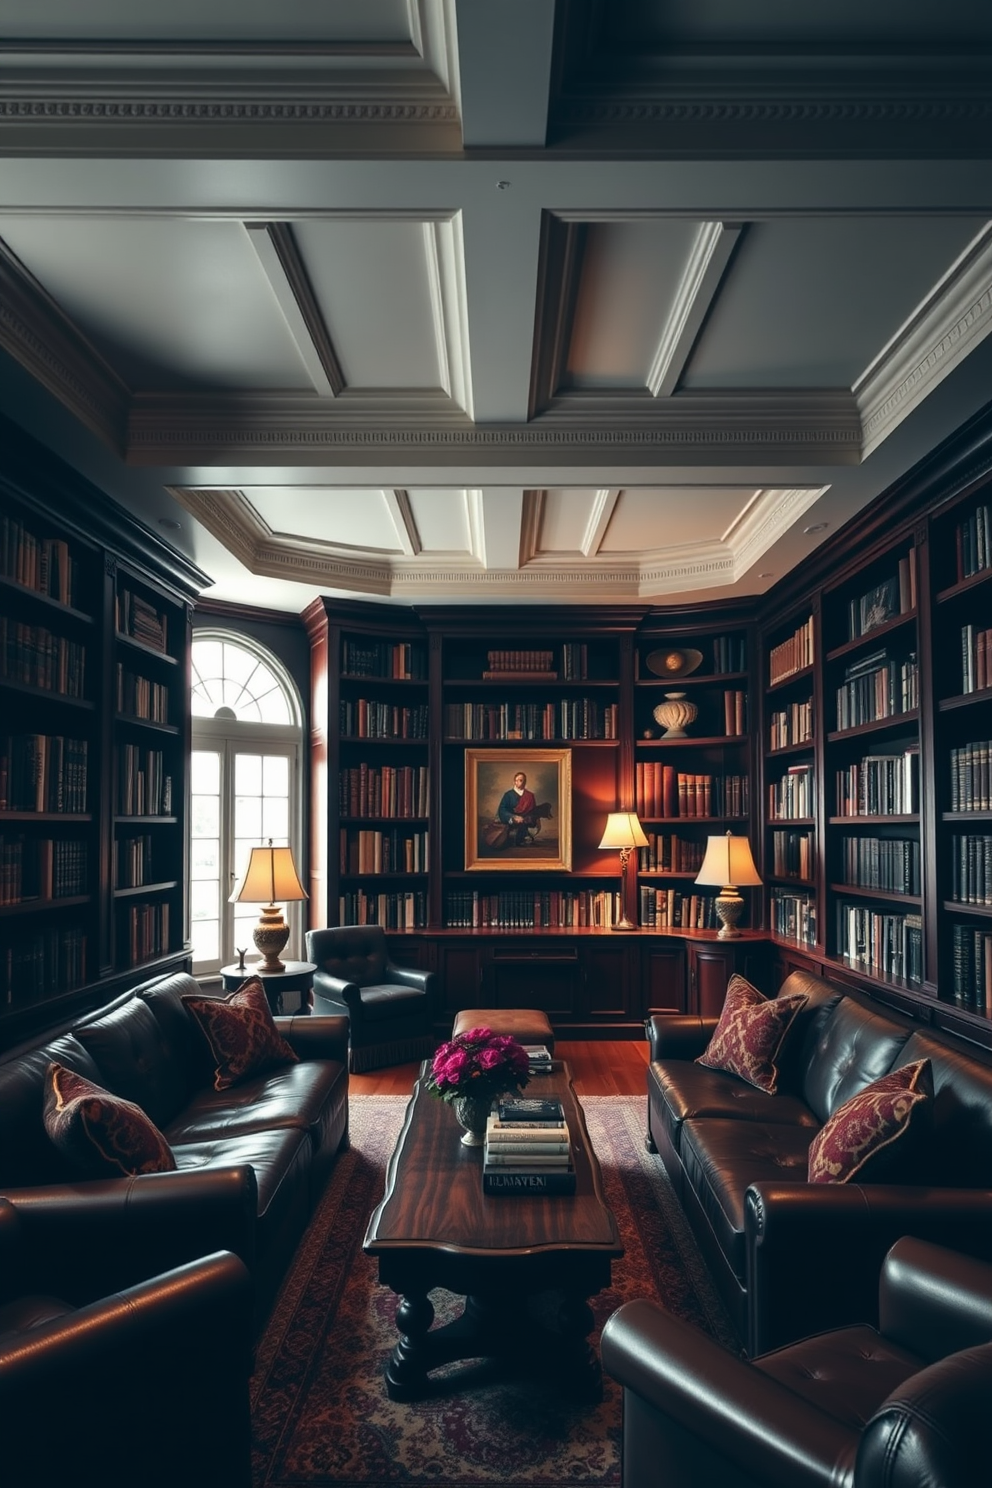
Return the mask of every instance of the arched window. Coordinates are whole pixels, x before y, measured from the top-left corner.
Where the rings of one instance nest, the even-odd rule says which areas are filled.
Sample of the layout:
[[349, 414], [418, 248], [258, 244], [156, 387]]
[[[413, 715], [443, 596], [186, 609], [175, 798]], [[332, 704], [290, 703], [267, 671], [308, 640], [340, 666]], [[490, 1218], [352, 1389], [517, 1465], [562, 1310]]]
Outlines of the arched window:
[[[254, 960], [252, 931], [259, 918], [259, 905], [229, 902], [230, 894], [245, 868], [251, 847], [267, 843], [291, 846], [298, 867], [302, 869], [301, 751], [303, 714], [297, 689], [279, 661], [251, 638], [224, 630], [196, 630], [192, 644], [191, 873], [191, 907], [194, 975], [206, 976], [235, 960], [236, 949], [246, 947]], [[287, 954], [302, 960], [303, 912], [299, 903], [284, 906], [291, 933]]]

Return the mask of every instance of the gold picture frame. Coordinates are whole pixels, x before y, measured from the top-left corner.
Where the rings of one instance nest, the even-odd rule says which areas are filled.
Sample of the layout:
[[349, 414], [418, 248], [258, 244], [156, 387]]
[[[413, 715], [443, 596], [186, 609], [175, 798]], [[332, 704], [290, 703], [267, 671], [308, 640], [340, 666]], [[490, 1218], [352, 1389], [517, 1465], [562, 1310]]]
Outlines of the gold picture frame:
[[[570, 871], [572, 859], [571, 806], [571, 749], [466, 749], [465, 754], [465, 870], [504, 871]], [[511, 805], [523, 803], [524, 811], [511, 811]], [[526, 796], [518, 795], [521, 774]], [[515, 804], [506, 800], [512, 791], [518, 796]]]

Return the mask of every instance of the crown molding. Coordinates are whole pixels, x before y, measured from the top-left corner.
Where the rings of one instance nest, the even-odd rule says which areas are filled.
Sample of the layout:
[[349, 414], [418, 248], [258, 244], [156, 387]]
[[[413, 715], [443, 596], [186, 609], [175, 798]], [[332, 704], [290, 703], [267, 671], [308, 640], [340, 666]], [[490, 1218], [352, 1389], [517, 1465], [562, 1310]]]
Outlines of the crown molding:
[[675, 391], [705, 318], [710, 310], [742, 229], [742, 225], [708, 221], [700, 224], [689, 253], [647, 377], [647, 386], [653, 397], [668, 397]]
[[338, 397], [345, 387], [344, 376], [290, 224], [283, 222], [250, 221], [243, 223], [246, 233], [280, 307], [301, 358], [307, 367], [314, 388], [321, 396]]

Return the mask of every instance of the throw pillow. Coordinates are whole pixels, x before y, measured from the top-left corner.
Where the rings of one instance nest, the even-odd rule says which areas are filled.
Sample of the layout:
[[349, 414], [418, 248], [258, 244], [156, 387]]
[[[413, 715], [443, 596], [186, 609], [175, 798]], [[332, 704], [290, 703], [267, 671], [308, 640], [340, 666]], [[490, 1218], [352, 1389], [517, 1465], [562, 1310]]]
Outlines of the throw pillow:
[[226, 998], [218, 999], [184, 995], [182, 1001], [205, 1035], [215, 1062], [214, 1089], [222, 1091], [275, 1065], [298, 1062], [298, 1057], [276, 1028], [262, 982], [252, 977]]
[[790, 1025], [807, 1000], [806, 994], [795, 994], [769, 1000], [742, 976], [734, 974], [729, 981], [724, 1006], [706, 1051], [695, 1061], [705, 1066], [733, 1074], [768, 1094], [776, 1094], [778, 1077], [777, 1059]]
[[873, 1082], [839, 1106], [813, 1140], [808, 1155], [808, 1182], [813, 1183], [844, 1183], [856, 1177], [865, 1183], [898, 1177], [898, 1165], [908, 1169], [914, 1151], [918, 1152], [932, 1111], [933, 1087], [930, 1060], [921, 1060], [905, 1065]]
[[58, 1063], [51, 1063], [46, 1072], [43, 1117], [45, 1128], [52, 1142], [82, 1176], [95, 1178], [176, 1170], [175, 1158], [164, 1136], [142, 1109], [132, 1102], [111, 1093], [84, 1077]]

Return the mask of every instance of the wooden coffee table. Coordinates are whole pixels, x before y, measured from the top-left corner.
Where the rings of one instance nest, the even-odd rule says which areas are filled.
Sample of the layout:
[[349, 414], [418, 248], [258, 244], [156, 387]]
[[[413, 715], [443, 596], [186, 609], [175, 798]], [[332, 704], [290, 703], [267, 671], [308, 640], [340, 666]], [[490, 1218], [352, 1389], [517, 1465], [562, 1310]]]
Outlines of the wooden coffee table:
[[[422, 1077], [416, 1084], [388, 1171], [384, 1198], [371, 1217], [363, 1249], [378, 1260], [379, 1280], [401, 1297], [396, 1319], [401, 1335], [384, 1373], [390, 1399], [414, 1400], [434, 1390], [428, 1372], [452, 1361], [486, 1359], [507, 1370], [530, 1369], [555, 1378], [570, 1392], [596, 1398], [602, 1389], [599, 1361], [587, 1338], [594, 1322], [588, 1299], [610, 1284], [612, 1261], [624, 1254], [614, 1217], [604, 1200], [600, 1170], [566, 1064], [556, 1060], [553, 1072], [532, 1081], [527, 1093], [553, 1094], [562, 1101], [572, 1141], [577, 1192], [567, 1196], [484, 1195], [481, 1186], [482, 1148], [464, 1146], [453, 1110], [425, 1090]], [[439, 1286], [467, 1299], [462, 1315], [433, 1331], [434, 1309], [427, 1293]], [[524, 1300], [543, 1293], [542, 1314], [553, 1313], [549, 1321], [537, 1322]]]

